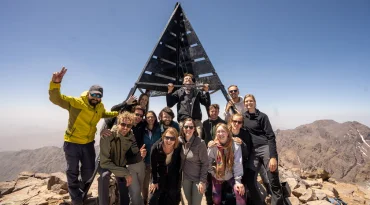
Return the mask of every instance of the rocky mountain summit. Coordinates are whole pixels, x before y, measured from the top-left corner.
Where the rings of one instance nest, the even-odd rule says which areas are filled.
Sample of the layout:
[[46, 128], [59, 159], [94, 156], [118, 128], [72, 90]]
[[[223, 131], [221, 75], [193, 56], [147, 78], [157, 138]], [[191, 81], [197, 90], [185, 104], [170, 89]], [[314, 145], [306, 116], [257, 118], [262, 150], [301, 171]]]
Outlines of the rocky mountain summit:
[[299, 168], [305, 170], [312, 171], [318, 169], [326, 169], [335, 179], [346, 182], [367, 183], [370, 181], [370, 128], [357, 122], [352, 122], [338, 123], [332, 120], [319, 120], [307, 125], [303, 125], [291, 130], [276, 130], [278, 153], [279, 151], [280, 163], [287, 168]]
[[[289, 201], [294, 205], [304, 204], [313, 205], [321, 205], [330, 204], [326, 198], [340, 198], [348, 204], [370, 204], [370, 189], [368, 188], [353, 184], [338, 182], [334, 179], [329, 177], [331, 175], [324, 170], [319, 170], [315, 172], [302, 172], [298, 169], [291, 170], [279, 167], [281, 180], [285, 187], [285, 194]], [[50, 174], [26, 172], [21, 172], [16, 180], [5, 182], [0, 182], [0, 204], [5, 205], [21, 204], [28, 205], [45, 205], [70, 204], [70, 198], [67, 189], [66, 177], [64, 173], [59, 172]], [[97, 175], [88, 195], [88, 198], [85, 204], [90, 205], [94, 205], [98, 203], [97, 195], [98, 197]], [[114, 179], [112, 179], [110, 189], [110, 204], [117, 204], [117, 192]], [[261, 182], [260, 186], [261, 194], [266, 195], [265, 189]], [[270, 203], [267, 196], [266, 200], [268, 205]], [[205, 205], [205, 200], [201, 203]]]
[[[292, 204], [327, 204], [326, 198], [339, 197], [349, 204], [370, 204], [370, 128], [357, 122], [351, 122], [339, 123], [332, 120], [321, 120], [289, 130], [276, 130], [276, 137], [279, 156], [279, 167], [282, 183], [286, 182], [289, 186], [287, 194]], [[69, 198], [64, 171], [66, 166], [63, 149], [56, 147], [45, 147], [34, 150], [25, 150], [14, 152], [0, 152], [0, 181], [6, 181], [0, 183], [0, 204], [54, 204], [69, 203]], [[97, 183], [96, 178], [89, 194], [88, 204], [95, 204], [97, 197]], [[117, 200], [114, 179], [111, 179], [111, 205]], [[265, 190], [261, 184], [261, 193]], [[97, 152], [100, 147], [96, 146]]]

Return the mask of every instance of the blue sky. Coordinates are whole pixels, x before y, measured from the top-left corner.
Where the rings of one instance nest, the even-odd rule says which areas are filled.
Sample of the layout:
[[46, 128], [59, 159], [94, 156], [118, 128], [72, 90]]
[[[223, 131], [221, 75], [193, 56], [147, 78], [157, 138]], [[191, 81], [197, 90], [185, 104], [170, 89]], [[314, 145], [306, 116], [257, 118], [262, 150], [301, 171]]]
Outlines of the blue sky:
[[[242, 95], [252, 93], [257, 97], [257, 107], [269, 115], [274, 128], [288, 129], [320, 119], [333, 119], [339, 122], [358, 121], [370, 127], [370, 80], [370, 2], [366, 0], [351, 1], [333, 0], [291, 1], [254, 1], [182, 1], [182, 5], [190, 21], [222, 81], [226, 87], [231, 84], [239, 85]], [[67, 124], [68, 114], [48, 100], [48, 85], [52, 73], [59, 70], [64, 65], [68, 70], [62, 85], [62, 92], [68, 95], [77, 96], [93, 84], [101, 84], [105, 90], [103, 101], [107, 108], [125, 99], [130, 89], [138, 77], [172, 12], [176, 1], [51, 1], [22, 1], [5, 0], [0, 2], [0, 85], [2, 92], [1, 111], [0, 140], [9, 146], [1, 146], [0, 150], [26, 148], [34, 148], [46, 145], [61, 145], [63, 132]], [[165, 98], [151, 99], [151, 108], [158, 112], [165, 104]], [[212, 94], [212, 102], [217, 103], [224, 107], [225, 101], [221, 93]]]

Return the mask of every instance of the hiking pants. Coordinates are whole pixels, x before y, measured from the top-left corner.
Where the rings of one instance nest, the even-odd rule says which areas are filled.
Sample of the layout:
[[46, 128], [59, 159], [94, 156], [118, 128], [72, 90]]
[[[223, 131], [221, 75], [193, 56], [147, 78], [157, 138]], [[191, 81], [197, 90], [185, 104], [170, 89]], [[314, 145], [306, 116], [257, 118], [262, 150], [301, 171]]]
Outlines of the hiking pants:
[[142, 190], [143, 199], [145, 204], [148, 202], [149, 188], [149, 184], [151, 180], [152, 176], [151, 175], [151, 165], [149, 164], [145, 164], [145, 174], [144, 181], [143, 185]]
[[269, 181], [267, 172], [264, 166], [261, 166], [259, 173], [260, 176], [262, 180], [264, 186], [265, 186], [267, 194], [272, 195], [272, 193]]
[[[109, 197], [109, 193], [110, 189], [109, 190], [110, 182], [111, 174], [112, 174], [109, 170], [105, 169], [99, 168], [99, 172], [100, 176], [98, 179], [98, 189], [99, 205], [106, 205], [110, 203]], [[119, 197], [120, 205], [129, 205], [130, 201], [128, 193], [128, 188], [126, 185], [126, 179], [123, 177], [116, 177], [118, 192], [119, 190]]]
[[128, 170], [129, 170], [132, 177], [132, 182], [130, 186], [128, 187], [129, 189], [129, 193], [131, 201], [131, 203], [129, 204], [136, 205], [143, 205], [144, 203], [143, 198], [141, 194], [142, 189], [144, 181], [145, 175], [145, 165], [144, 161], [140, 161], [140, 162], [133, 164], [128, 165]]
[[264, 204], [264, 203], [258, 191], [257, 184], [257, 175], [260, 170], [261, 166], [265, 167], [268, 178], [270, 185], [272, 194], [271, 205], [283, 205], [283, 197], [282, 190], [279, 178], [279, 173], [277, 168], [274, 172], [270, 172], [269, 167], [269, 162], [270, 158], [268, 145], [264, 145], [257, 148], [252, 149], [252, 152], [248, 161], [248, 171], [247, 176], [248, 178], [247, 183], [253, 203], [257, 205]]
[[201, 203], [203, 195], [199, 193], [197, 185], [198, 183], [185, 179], [183, 179], [182, 186], [185, 197], [188, 203], [188, 205], [201, 205]]
[[[212, 186], [213, 198], [213, 202], [215, 205], [219, 205], [222, 204], [222, 192], [225, 192], [225, 190], [222, 190], [222, 185], [224, 181], [220, 181], [212, 177]], [[236, 179], [232, 178], [228, 180], [227, 179], [227, 183], [231, 186], [233, 190], [235, 195], [236, 205], [245, 205], [246, 203], [246, 199], [245, 195], [241, 196], [238, 192], [234, 186], [235, 184], [235, 180]]]
[[207, 205], [213, 205], [212, 183], [212, 174], [208, 173], [207, 174], [207, 181], [205, 195]]
[[179, 205], [181, 198], [181, 193], [180, 191], [175, 189], [171, 190], [162, 191], [161, 189], [157, 189], [151, 196], [149, 201], [149, 205]]
[[[68, 185], [68, 190], [73, 204], [81, 204], [83, 200], [82, 197], [82, 191], [83, 187], [80, 187], [79, 174], [81, 174], [82, 184], [83, 185], [92, 177], [95, 167], [95, 155], [96, 157], [94, 146], [94, 141], [87, 144], [77, 144], [69, 142], [64, 142], [63, 148], [65, 153], [65, 156], [67, 164], [67, 168], [66, 173]], [[79, 163], [81, 163], [81, 168], [79, 167]]]

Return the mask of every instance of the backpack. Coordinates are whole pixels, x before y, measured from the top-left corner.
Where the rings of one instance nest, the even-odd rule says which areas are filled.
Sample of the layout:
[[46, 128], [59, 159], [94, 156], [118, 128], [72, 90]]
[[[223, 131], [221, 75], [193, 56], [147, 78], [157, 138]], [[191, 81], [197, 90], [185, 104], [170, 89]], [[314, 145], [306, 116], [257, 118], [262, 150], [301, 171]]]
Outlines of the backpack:
[[338, 198], [327, 198], [327, 202], [328, 200], [331, 204], [340, 205], [347, 205], [347, 203], [346, 203], [340, 199]]

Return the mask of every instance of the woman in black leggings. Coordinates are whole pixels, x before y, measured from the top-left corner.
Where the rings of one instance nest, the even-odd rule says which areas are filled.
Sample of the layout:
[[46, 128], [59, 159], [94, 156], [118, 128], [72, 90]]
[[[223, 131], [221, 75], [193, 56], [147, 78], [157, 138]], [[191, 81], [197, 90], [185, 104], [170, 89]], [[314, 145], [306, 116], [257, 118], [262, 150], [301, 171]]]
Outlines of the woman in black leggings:
[[251, 198], [255, 205], [264, 204], [257, 190], [257, 175], [262, 166], [265, 167], [270, 184], [272, 195], [272, 205], [283, 205], [283, 198], [281, 186], [279, 178], [278, 167], [278, 155], [276, 147], [275, 135], [273, 131], [267, 115], [256, 108], [256, 101], [254, 95], [249, 94], [244, 97], [244, 103], [247, 110], [244, 116], [244, 128], [248, 130], [251, 135], [253, 147], [248, 162], [249, 169], [248, 170], [247, 177], [251, 179], [246, 181], [250, 192]]

